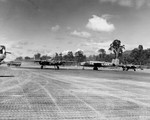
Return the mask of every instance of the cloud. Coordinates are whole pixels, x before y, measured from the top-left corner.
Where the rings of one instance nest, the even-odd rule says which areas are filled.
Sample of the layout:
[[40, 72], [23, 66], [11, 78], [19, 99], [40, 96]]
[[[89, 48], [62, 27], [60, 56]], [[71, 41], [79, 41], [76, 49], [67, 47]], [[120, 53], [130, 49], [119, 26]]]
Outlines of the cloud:
[[66, 50], [62, 52], [62, 55], [67, 55], [69, 51], [70, 52], [72, 50]]
[[104, 19], [108, 20], [113, 17], [113, 15], [105, 14], [104, 13], [101, 17]]
[[15, 49], [23, 49], [25, 46], [29, 44], [28, 42], [24, 41], [18, 41], [20, 42], [16, 42], [11, 45], [12, 48]]
[[58, 25], [54, 26], [50, 29], [54, 32], [55, 32], [59, 30], [60, 28], [60, 26]]
[[76, 31], [71, 32], [71, 35], [78, 36], [78, 37], [87, 38], [91, 37], [91, 34], [87, 32], [84, 31], [80, 32], [79, 32], [75, 30]]
[[71, 41], [66, 42], [70, 45], [74, 42]]
[[101, 2], [107, 2], [116, 3], [121, 6], [129, 7], [133, 7], [140, 8], [144, 5], [150, 6], [149, 5], [150, 1], [148, 0], [98, 0]]
[[13, 44], [11, 47], [15, 49], [23, 49], [23, 47], [17, 44]]
[[71, 30], [71, 27], [67, 27], [67, 30]]
[[[26, 1], [32, 5], [34, 9], [40, 12], [40, 9], [38, 4], [33, 0], [26, 0]], [[23, 1], [25, 0], [23, 0], [21, 0]]]
[[30, 44], [29, 43], [25, 41], [20, 41], [16, 44], [23, 46]]
[[146, 3], [148, 4], [147, 5], [150, 7], [150, 1]]
[[81, 51], [85, 51], [79, 48], [74, 51], [76, 52]]
[[29, 49], [27, 50], [28, 52], [33, 54], [33, 55], [37, 53], [39, 53], [43, 55], [47, 55], [52, 51], [50, 50], [41, 48], [39, 49]]
[[7, 2], [9, 0], [0, 0], [2, 2]]
[[[125, 49], [128, 50], [133, 50], [133, 49], [138, 47], [140, 45], [138, 43], [134, 44], [132, 44], [126, 43], [125, 45]], [[149, 49], [150, 48], [149, 45], [150, 47], [150, 42], [147, 42], [144, 46], [143, 44], [144, 49]]]
[[[146, 3], [146, 0], [137, 0], [136, 5], [137, 8], [140, 8], [141, 7]], [[148, 0], [147, 2], [150, 3], [150, 1]]]
[[113, 2], [111, 3], [116, 2], [119, 0], [98, 0], [101, 2]]
[[93, 51], [93, 54], [98, 54], [98, 50], [102, 48], [106, 50], [107, 53], [110, 53], [109, 49], [108, 51], [110, 45], [112, 42], [113, 41], [99, 42], [95, 42], [91, 40], [93, 42], [91, 42], [82, 43], [78, 46], [83, 48], [81, 49], [85, 49], [84, 50], [88, 55], [88, 53], [92, 53]]
[[118, 4], [122, 6], [126, 6], [129, 7], [133, 5], [133, 0], [132, 1], [130, 0], [119, 0], [118, 3]]
[[113, 41], [108, 41], [104, 42], [87, 42], [81, 45], [84, 45], [86, 47], [96, 47], [105, 48], [109, 48], [109, 47], [112, 42]]
[[93, 30], [93, 31], [106, 32], [110, 32], [114, 30], [115, 28], [113, 24], [108, 22], [106, 18], [101, 17], [94, 15], [93, 16], [93, 17], [89, 19], [89, 20], [86, 26], [87, 28]]

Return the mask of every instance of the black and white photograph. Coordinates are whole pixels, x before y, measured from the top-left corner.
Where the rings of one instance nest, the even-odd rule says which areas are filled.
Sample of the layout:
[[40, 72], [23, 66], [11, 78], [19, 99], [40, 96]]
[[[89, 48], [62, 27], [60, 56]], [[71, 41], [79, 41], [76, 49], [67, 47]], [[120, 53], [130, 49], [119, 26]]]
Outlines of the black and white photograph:
[[0, 0], [0, 120], [150, 120], [150, 0]]

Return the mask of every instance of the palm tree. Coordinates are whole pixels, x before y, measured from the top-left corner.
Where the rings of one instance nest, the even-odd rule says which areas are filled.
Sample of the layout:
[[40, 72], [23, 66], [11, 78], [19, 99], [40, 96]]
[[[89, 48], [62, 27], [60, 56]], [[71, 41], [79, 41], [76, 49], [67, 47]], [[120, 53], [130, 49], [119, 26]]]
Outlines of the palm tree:
[[109, 50], [113, 51], [115, 55], [115, 59], [118, 59], [119, 55], [122, 55], [123, 51], [124, 48], [125, 50], [125, 46], [123, 45], [121, 45], [121, 41], [117, 39], [113, 41], [110, 45], [110, 46]]
[[143, 51], [143, 45], [139, 45], [138, 47], [139, 51]]

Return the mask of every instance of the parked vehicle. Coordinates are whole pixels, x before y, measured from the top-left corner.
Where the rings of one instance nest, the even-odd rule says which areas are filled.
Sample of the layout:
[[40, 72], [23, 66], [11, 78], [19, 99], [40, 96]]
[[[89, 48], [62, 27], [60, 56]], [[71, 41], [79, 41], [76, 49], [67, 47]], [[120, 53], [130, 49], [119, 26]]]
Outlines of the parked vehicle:
[[8, 67], [13, 66], [20, 67], [21, 66], [21, 62], [19, 61], [11, 61], [7, 63], [7, 66], [10, 66]]

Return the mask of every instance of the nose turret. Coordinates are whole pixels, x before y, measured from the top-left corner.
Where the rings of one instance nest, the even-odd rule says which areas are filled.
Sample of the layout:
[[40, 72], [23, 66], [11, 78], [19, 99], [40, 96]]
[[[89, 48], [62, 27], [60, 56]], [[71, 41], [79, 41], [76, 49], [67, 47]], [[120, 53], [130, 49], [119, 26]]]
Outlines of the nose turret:
[[0, 46], [0, 54], [6, 54], [6, 50], [5, 46], [1, 45]]
[[6, 57], [6, 55], [4, 54], [0, 54], [0, 62], [4, 60]]
[[0, 45], [0, 62], [4, 60], [6, 58], [6, 54], [11, 52], [6, 52], [6, 47], [4, 45]]

